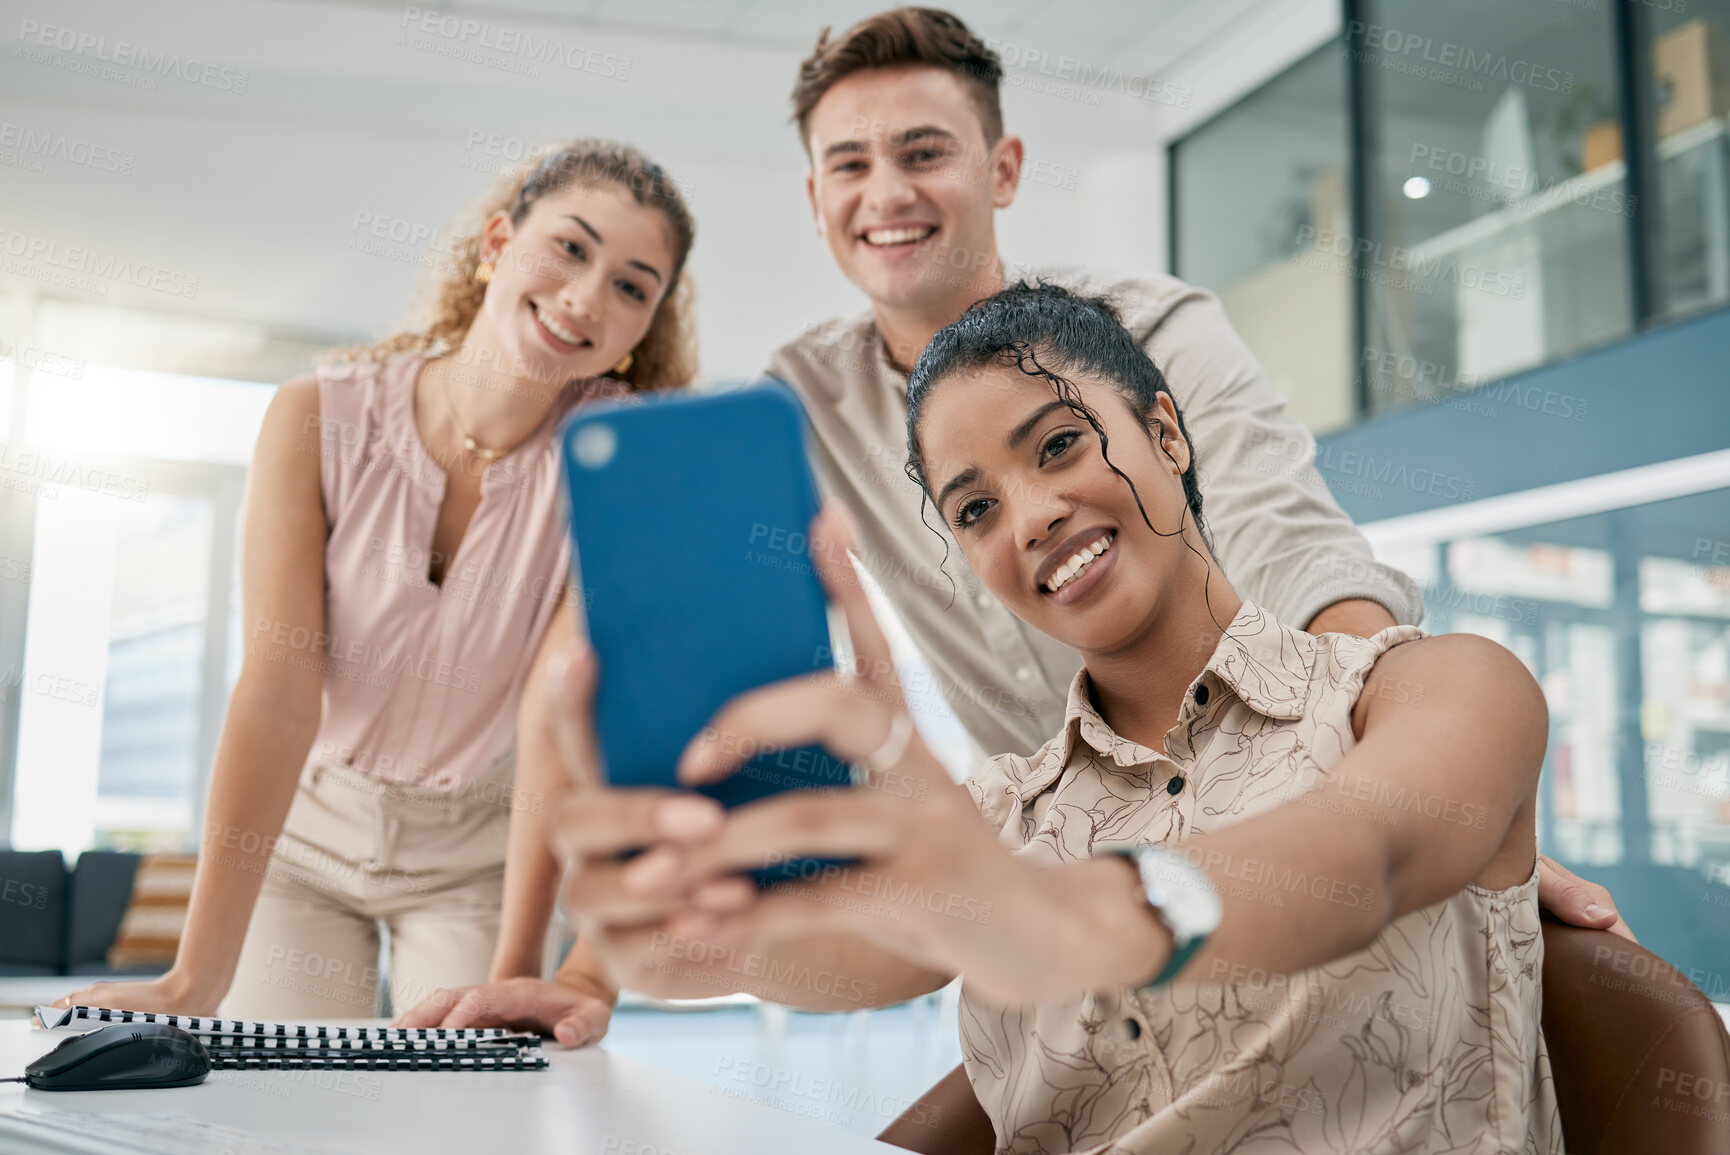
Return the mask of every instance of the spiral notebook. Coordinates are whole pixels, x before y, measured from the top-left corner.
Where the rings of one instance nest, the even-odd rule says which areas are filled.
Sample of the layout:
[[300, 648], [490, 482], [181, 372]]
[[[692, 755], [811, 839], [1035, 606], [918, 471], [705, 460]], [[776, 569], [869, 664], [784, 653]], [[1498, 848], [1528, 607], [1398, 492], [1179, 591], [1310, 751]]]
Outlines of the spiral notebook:
[[198, 1036], [210, 1053], [213, 1069], [294, 1069], [539, 1070], [549, 1066], [538, 1036], [511, 1032], [501, 1028], [411, 1028], [246, 1021], [77, 1006], [69, 1008], [37, 1007], [36, 1016], [43, 1029], [89, 1028], [134, 1022], [168, 1024]]

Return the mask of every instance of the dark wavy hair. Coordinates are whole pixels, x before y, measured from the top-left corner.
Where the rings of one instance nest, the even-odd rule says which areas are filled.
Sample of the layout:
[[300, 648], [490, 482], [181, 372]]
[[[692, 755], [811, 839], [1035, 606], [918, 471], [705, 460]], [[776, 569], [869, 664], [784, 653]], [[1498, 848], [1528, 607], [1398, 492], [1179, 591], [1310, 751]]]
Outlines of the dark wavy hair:
[[1020, 281], [969, 307], [960, 318], [937, 332], [915, 363], [907, 388], [908, 476], [934, 501], [917, 438], [926, 401], [934, 387], [949, 377], [994, 365], [1013, 368], [1047, 383], [1056, 397], [1091, 427], [1099, 439], [1102, 459], [1129, 486], [1148, 528], [1165, 537], [1174, 535], [1153, 526], [1133, 481], [1109, 460], [1109, 440], [1094, 411], [1082, 399], [1070, 378], [1082, 376], [1114, 386], [1147, 430], [1160, 393], [1170, 397], [1179, 432], [1190, 448], [1190, 463], [1180, 476], [1189, 511], [1204, 543], [1213, 548], [1203, 521], [1201, 492], [1196, 475], [1197, 455], [1178, 406], [1163, 375], [1140, 343], [1124, 328], [1117, 310], [1106, 297], [1084, 295], [1043, 280], [1035, 282]]

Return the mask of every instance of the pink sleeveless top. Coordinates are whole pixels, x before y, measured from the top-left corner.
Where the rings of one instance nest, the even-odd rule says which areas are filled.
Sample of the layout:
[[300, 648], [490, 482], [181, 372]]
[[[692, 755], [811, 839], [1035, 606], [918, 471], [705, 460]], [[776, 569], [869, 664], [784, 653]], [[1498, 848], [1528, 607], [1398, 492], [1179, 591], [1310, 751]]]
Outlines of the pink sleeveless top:
[[[432, 541], [446, 486], [446, 472], [423, 445], [414, 421], [414, 385], [425, 358], [332, 366], [319, 371], [321, 484], [327, 523], [323, 714], [310, 759], [325, 765], [348, 767], [389, 782], [452, 790], [481, 777], [515, 745], [517, 701], [549, 619], [566, 592], [568, 536], [562, 509], [555, 433], [562, 417], [583, 400], [629, 393], [619, 382], [597, 378], [571, 384], [533, 434], [481, 474], [481, 499], [439, 587], [428, 580]], [[481, 470], [481, 463], [461, 457], [448, 467]]]

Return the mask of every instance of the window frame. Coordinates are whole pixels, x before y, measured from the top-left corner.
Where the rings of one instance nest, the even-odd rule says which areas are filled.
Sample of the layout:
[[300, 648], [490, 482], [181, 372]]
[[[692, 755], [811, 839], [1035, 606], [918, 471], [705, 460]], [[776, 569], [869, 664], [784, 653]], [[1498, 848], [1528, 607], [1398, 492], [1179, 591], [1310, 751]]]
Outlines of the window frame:
[[[1643, 5], [1615, 2], [1610, 44], [1617, 87], [1617, 118], [1624, 146], [1624, 188], [1631, 207], [1624, 220], [1631, 327], [1624, 339], [1686, 317], [1667, 315], [1661, 291], [1663, 271], [1656, 267], [1662, 252], [1654, 77], [1652, 65], [1652, 16]], [[1369, 0], [1341, 0], [1341, 29], [1318, 50], [1344, 52], [1346, 77], [1345, 124], [1348, 143], [1347, 184], [1351, 194], [1350, 215], [1354, 238], [1372, 235], [1369, 156], [1375, 120], [1370, 114], [1372, 67], [1354, 47], [1350, 29], [1366, 27], [1365, 13]], [[1176, 277], [1180, 265], [1178, 149], [1187, 141], [1240, 108], [1311, 58], [1307, 53], [1227, 105], [1190, 127], [1166, 144], [1167, 222], [1167, 270]], [[1354, 375], [1351, 392], [1353, 423], [1372, 417], [1369, 376], [1362, 370], [1369, 308], [1363, 257], [1354, 247], [1351, 314]], [[1501, 377], [1517, 376], [1579, 354], [1575, 349]], [[1730, 307], [1730, 303], [1717, 302], [1687, 315]]]
[[[209, 500], [213, 517], [208, 563], [204, 635], [201, 649], [195, 772], [192, 802], [192, 840], [197, 843], [202, 826], [208, 782], [228, 698], [227, 672], [233, 574], [239, 547], [239, 518], [248, 468], [242, 465], [55, 450], [57, 460], [80, 470], [104, 470], [147, 484], [150, 492]], [[12, 844], [22, 692], [0, 700], [0, 848]], [[0, 490], [0, 553], [29, 566], [33, 557], [38, 495], [14, 490]], [[23, 669], [29, 594], [27, 582], [0, 583], [0, 669]], [[13, 429], [22, 434], [22, 401], [29, 385], [18, 379]], [[22, 445], [30, 444], [21, 436], [8, 439]]]

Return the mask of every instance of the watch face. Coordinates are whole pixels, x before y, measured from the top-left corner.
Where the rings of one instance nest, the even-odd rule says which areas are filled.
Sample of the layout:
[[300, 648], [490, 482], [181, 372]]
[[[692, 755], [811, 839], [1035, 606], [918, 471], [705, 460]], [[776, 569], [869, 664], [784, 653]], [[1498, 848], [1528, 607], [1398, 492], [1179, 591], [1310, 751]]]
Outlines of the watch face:
[[1208, 876], [1178, 853], [1161, 848], [1143, 848], [1137, 852], [1137, 859], [1146, 895], [1180, 945], [1214, 933], [1220, 923], [1222, 910], [1216, 890]]

